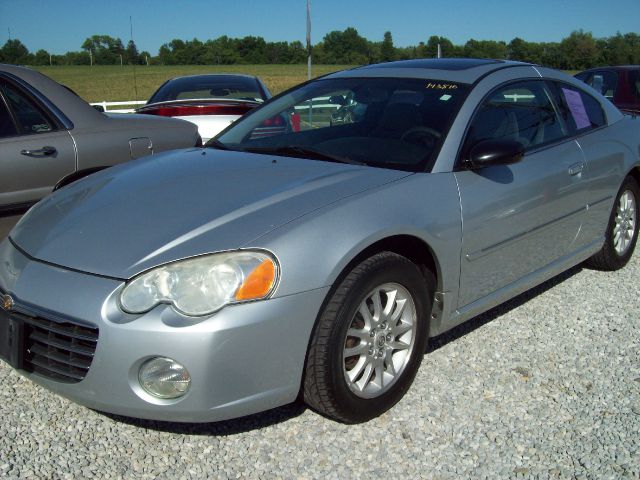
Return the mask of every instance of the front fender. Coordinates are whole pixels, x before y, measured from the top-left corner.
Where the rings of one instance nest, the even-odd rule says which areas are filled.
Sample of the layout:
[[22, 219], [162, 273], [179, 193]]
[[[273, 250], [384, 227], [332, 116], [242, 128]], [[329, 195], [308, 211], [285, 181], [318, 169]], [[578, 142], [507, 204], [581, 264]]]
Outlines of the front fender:
[[243, 247], [265, 248], [273, 252], [279, 259], [282, 271], [281, 280], [275, 295], [279, 297], [316, 289], [331, 286], [353, 259], [370, 246], [386, 238], [401, 235], [407, 235], [420, 239], [430, 248], [439, 267], [440, 276], [438, 283], [441, 290], [457, 296], [462, 229], [458, 189], [452, 173], [429, 174], [425, 173], [410, 176], [400, 180], [340, 201], [299, 218], [249, 243]]

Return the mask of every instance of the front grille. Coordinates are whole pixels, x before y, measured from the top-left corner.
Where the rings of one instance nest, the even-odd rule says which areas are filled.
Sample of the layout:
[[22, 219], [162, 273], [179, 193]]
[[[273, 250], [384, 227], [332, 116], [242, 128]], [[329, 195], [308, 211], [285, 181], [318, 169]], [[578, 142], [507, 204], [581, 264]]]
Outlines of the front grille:
[[32, 316], [12, 311], [11, 316], [22, 321], [24, 325], [24, 342], [25, 340], [23, 367], [26, 370], [60, 382], [71, 383], [76, 383], [84, 379], [90, 368], [98, 340], [99, 329], [85, 326], [70, 322], [56, 322], [37, 316]]

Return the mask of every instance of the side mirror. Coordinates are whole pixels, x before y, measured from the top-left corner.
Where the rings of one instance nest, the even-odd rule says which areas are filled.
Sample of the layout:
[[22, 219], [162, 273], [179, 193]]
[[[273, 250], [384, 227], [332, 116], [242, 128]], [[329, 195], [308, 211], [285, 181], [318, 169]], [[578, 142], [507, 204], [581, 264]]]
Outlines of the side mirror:
[[523, 158], [525, 147], [521, 142], [513, 140], [503, 139], [497, 140], [485, 140], [478, 143], [470, 149], [469, 157], [466, 162], [466, 166], [471, 169], [477, 169], [489, 166], [498, 165], [505, 165], [519, 162]]
[[343, 96], [339, 95], [334, 95], [329, 98], [329, 103], [338, 105], [342, 106], [346, 105], [346, 100]]
[[104, 107], [100, 105], [92, 105], [93, 108], [99, 112], [104, 113], [105, 111]]

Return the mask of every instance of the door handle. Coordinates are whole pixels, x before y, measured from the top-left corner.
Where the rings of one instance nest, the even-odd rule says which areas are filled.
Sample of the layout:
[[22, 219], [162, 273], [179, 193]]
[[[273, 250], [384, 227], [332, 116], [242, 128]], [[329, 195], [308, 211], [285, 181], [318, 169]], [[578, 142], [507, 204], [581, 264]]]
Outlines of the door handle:
[[579, 162], [572, 165], [568, 168], [568, 171], [569, 175], [574, 176], [582, 172], [585, 166], [584, 162]]
[[26, 156], [37, 157], [50, 156], [56, 154], [57, 152], [56, 148], [51, 146], [45, 146], [39, 149], [25, 149], [21, 150], [21, 154]]

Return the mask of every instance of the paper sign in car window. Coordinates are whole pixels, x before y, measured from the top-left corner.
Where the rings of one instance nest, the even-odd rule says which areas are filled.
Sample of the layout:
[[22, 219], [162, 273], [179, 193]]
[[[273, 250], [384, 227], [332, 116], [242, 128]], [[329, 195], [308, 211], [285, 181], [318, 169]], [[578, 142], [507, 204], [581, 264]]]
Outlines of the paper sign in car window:
[[569, 109], [576, 124], [577, 129], [587, 128], [587, 127], [592, 126], [583, 103], [580, 93], [575, 91], [564, 88], [562, 88], [563, 93]]

